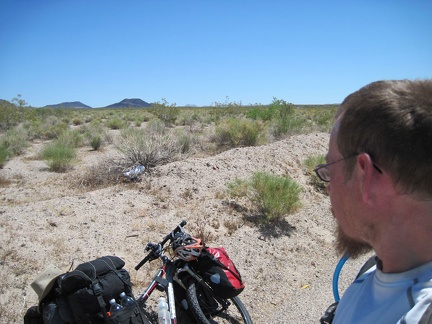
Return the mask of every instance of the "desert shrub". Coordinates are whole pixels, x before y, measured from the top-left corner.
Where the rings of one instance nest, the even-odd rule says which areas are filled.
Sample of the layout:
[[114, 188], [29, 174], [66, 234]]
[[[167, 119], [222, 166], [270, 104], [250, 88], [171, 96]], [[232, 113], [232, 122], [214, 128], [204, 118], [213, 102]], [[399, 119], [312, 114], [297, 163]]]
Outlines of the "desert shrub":
[[73, 125], [78, 126], [82, 124], [83, 124], [83, 122], [81, 118], [77, 117], [75, 117], [72, 121]]
[[168, 131], [168, 129], [165, 124], [162, 120], [156, 118], [149, 121], [146, 127], [146, 131], [147, 133], [158, 134], [166, 134]]
[[191, 149], [193, 142], [193, 138], [189, 132], [187, 132], [183, 129], [179, 129], [174, 131], [174, 135], [176, 139], [177, 145], [179, 149], [180, 153], [184, 154], [188, 153]]
[[0, 168], [3, 168], [6, 163], [8, 160], [9, 156], [9, 152], [8, 148], [5, 144], [0, 142]]
[[18, 94], [17, 97], [12, 99], [12, 102], [0, 99], [0, 131], [5, 131], [10, 129], [16, 126], [23, 121], [32, 109], [28, 106], [26, 101], [21, 98], [21, 95]]
[[309, 179], [309, 183], [319, 192], [327, 194], [326, 187], [326, 183], [319, 179], [317, 175], [315, 174], [314, 169], [317, 165], [326, 163], [324, 155], [320, 154], [322, 155], [311, 155], [307, 157], [303, 163], [303, 168], [305, 173], [308, 175]]
[[170, 126], [174, 124], [175, 124], [177, 117], [179, 113], [179, 109], [177, 108], [175, 103], [171, 104], [168, 103], [166, 99], [162, 98], [162, 102], [157, 102], [152, 104], [152, 110], [151, 108], [152, 113], [162, 121], [166, 126]]
[[68, 129], [68, 124], [61, 122], [56, 124], [48, 126], [45, 130], [42, 130], [42, 134], [44, 139], [55, 139], [59, 137], [62, 133]]
[[214, 136], [213, 134], [212, 141], [214, 142], [220, 147], [227, 147], [234, 148], [232, 147], [253, 146], [258, 145], [263, 138], [264, 134], [262, 124], [256, 121], [252, 121], [247, 119], [229, 118], [225, 118], [216, 126]]
[[0, 131], [8, 130], [9, 129], [16, 126], [20, 120], [20, 116], [18, 108], [13, 105], [13, 104], [3, 100], [0, 100]]
[[79, 131], [80, 130], [67, 130], [62, 133], [57, 137], [58, 142], [62, 143], [66, 146], [77, 147], [81, 147], [83, 144], [83, 138]]
[[318, 110], [316, 110], [313, 116], [313, 121], [317, 126], [319, 131], [326, 132], [330, 132], [334, 122], [334, 115], [336, 111], [337, 107], [332, 107], [334, 108], [322, 108]]
[[8, 151], [8, 155], [11, 156], [23, 154], [25, 150], [28, 146], [28, 133], [24, 128], [20, 127], [17, 127], [10, 129], [4, 134], [0, 140], [0, 144], [5, 147], [6, 147]]
[[291, 135], [304, 133], [307, 129], [305, 128], [307, 124], [306, 120], [299, 117], [292, 116], [292, 118], [286, 117], [278, 119], [277, 118], [273, 119], [269, 128], [271, 133], [275, 138], [279, 138], [285, 135]]
[[85, 125], [82, 129], [83, 134], [84, 138], [86, 144], [91, 146], [94, 150], [98, 150], [104, 143], [108, 143], [112, 141], [110, 135], [106, 129], [102, 127], [102, 126], [97, 120], [93, 120], [89, 125]]
[[143, 121], [146, 122], [147, 122], [154, 118], [153, 114], [152, 114], [149, 112], [143, 112]]
[[261, 211], [267, 220], [278, 220], [286, 214], [294, 212], [300, 205], [300, 194], [302, 190], [298, 184], [289, 178], [284, 177], [262, 172], [256, 172], [252, 178], [251, 185], [255, 193], [255, 201], [260, 207]]
[[235, 180], [227, 185], [229, 194], [236, 197], [245, 196], [250, 199], [252, 203], [262, 216], [261, 222], [276, 222], [280, 220], [286, 215], [294, 212], [301, 206], [300, 199], [300, 195], [303, 189], [296, 182], [289, 178], [276, 175], [264, 172], [255, 172], [250, 180]]
[[74, 187], [85, 190], [93, 190], [99, 188], [107, 187], [121, 182], [123, 180], [122, 175], [123, 167], [115, 161], [109, 160], [105, 160], [95, 165], [89, 167], [83, 172], [76, 176], [71, 182], [71, 186]]
[[57, 140], [46, 145], [42, 151], [41, 155], [42, 159], [46, 160], [50, 170], [56, 172], [65, 172], [71, 165], [72, 160], [76, 157], [76, 151], [75, 147], [67, 144], [63, 142]]
[[214, 114], [215, 121], [217, 121], [221, 118], [231, 117], [235, 117], [239, 118], [244, 116], [244, 108], [241, 101], [237, 102], [233, 101], [230, 101], [229, 97], [227, 95], [224, 102], [214, 102], [213, 104], [216, 109], [214, 110], [215, 116]]
[[147, 171], [156, 166], [170, 162], [179, 154], [181, 149], [175, 136], [171, 132], [163, 133], [154, 132], [148, 129], [134, 128], [123, 129], [117, 147], [118, 149], [123, 155], [125, 163], [125, 167], [130, 167], [136, 165], [143, 165]]
[[140, 127], [143, 121], [141, 117], [140, 116], [136, 116], [138, 117], [135, 117], [133, 121], [136, 127]]
[[55, 139], [59, 137], [62, 133], [68, 129], [68, 124], [61, 121], [60, 117], [54, 116], [49, 116], [41, 115], [36, 118], [25, 122], [23, 127], [27, 130], [30, 139]]
[[273, 117], [274, 116], [275, 110], [270, 107], [262, 106], [256, 106], [252, 108], [247, 112], [246, 116], [251, 119], [256, 120], [270, 121]]
[[117, 117], [113, 117], [115, 118], [111, 118], [107, 121], [106, 126], [111, 129], [115, 130], [116, 129], [120, 129], [124, 128], [126, 124], [125, 123], [123, 120]]
[[97, 135], [94, 135], [90, 140], [89, 142], [92, 149], [96, 151], [97, 150], [101, 147], [102, 141], [102, 140], [101, 136]]

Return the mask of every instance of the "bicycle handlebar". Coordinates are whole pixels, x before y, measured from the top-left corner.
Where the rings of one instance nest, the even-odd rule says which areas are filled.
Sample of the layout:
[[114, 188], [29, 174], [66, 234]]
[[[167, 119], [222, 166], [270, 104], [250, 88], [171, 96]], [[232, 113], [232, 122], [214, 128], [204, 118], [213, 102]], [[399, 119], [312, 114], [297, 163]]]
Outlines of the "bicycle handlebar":
[[167, 235], [164, 238], [161, 242], [157, 244], [149, 242], [146, 247], [145, 250], [150, 252], [136, 267], [135, 265], [135, 270], [139, 270], [146, 262], [150, 260], [150, 261], [153, 260], [161, 255], [163, 247], [167, 241], [171, 240], [174, 238], [175, 234], [182, 231], [182, 227], [184, 227], [187, 223], [184, 219], [176, 228]]

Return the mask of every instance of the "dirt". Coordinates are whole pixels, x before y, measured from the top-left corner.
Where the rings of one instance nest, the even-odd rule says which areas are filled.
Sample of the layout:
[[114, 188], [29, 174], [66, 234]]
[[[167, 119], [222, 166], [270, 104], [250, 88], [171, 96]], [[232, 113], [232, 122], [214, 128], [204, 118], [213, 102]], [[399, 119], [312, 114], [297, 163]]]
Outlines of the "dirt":
[[[15, 157], [0, 170], [0, 323], [20, 323], [27, 308], [37, 303], [37, 296], [29, 285], [50, 262], [67, 271], [73, 259], [75, 265], [105, 255], [116, 255], [124, 259], [133, 279], [135, 295], [143, 290], [153, 274], [154, 266], [146, 266], [137, 273], [133, 268], [144, 256], [144, 246], [149, 241], [157, 242], [184, 219], [189, 223], [185, 228], [194, 235], [203, 234], [209, 246], [224, 246], [240, 270], [247, 286], [240, 296], [256, 323], [316, 323], [329, 304], [333, 303], [332, 284], [333, 271], [338, 260], [333, 248], [333, 235], [334, 221], [331, 215], [328, 196], [317, 191], [309, 182], [310, 178], [301, 165], [308, 155], [326, 154], [329, 135], [323, 132], [295, 136], [263, 146], [232, 149], [213, 156], [189, 158], [157, 167], [139, 183], [123, 183], [91, 191], [79, 189], [75, 183], [91, 168], [103, 167], [104, 163], [117, 154], [113, 146], [109, 146], [100, 151], [80, 148], [79, 159], [73, 169], [64, 174], [50, 172], [45, 162], [37, 158], [43, 142], [33, 143], [25, 155]], [[291, 177], [304, 188], [301, 197], [302, 207], [275, 225], [260, 225], [249, 216], [246, 201], [230, 198], [226, 192], [226, 184], [236, 178], [248, 179], [254, 171], [264, 171]], [[355, 261], [349, 261], [342, 271], [340, 282], [342, 293], [366, 257]]]

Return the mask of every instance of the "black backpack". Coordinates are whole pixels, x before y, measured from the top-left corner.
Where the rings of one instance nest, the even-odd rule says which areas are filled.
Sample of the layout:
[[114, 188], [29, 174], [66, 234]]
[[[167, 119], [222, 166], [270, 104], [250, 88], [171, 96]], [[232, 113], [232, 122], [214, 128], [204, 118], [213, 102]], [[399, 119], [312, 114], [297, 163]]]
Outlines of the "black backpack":
[[144, 324], [149, 323], [138, 304], [134, 307], [128, 308], [121, 311], [110, 316], [108, 314], [110, 306], [109, 301], [114, 298], [118, 301], [121, 293], [124, 292], [133, 299], [132, 286], [129, 273], [122, 267], [125, 265], [124, 261], [115, 256], [105, 256], [92, 261], [81, 264], [72, 271], [60, 276], [57, 280], [56, 284], [50, 293], [42, 303], [42, 311], [45, 324], [76, 323], [91, 324], [96, 323], [137, 324]]

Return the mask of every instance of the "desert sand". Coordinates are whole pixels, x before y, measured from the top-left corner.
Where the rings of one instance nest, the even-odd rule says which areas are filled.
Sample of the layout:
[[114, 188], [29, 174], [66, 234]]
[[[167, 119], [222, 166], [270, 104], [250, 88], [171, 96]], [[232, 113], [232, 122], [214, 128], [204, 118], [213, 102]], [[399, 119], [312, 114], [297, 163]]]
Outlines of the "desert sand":
[[[134, 282], [134, 293], [138, 294], [150, 280], [155, 265], [147, 265], [137, 272], [133, 268], [144, 256], [145, 242], [159, 240], [184, 219], [188, 222], [186, 229], [193, 235], [203, 234], [209, 246], [224, 246], [238, 267], [246, 283], [246, 287], [240, 297], [248, 309], [255, 323], [317, 323], [328, 305], [333, 302], [332, 285], [333, 271], [338, 260], [333, 248], [333, 232], [334, 224], [328, 196], [315, 190], [309, 183], [309, 177], [301, 167], [307, 156], [326, 153], [329, 135], [325, 133], [312, 133], [305, 135], [297, 135], [267, 145], [232, 149], [216, 155], [203, 157], [192, 157], [157, 167], [139, 183], [123, 183], [95, 190], [84, 190], [76, 185], [76, 181], [90, 168], [95, 168], [118, 153], [110, 145], [99, 151], [93, 151], [88, 148], [80, 148], [78, 160], [73, 169], [63, 174], [49, 171], [45, 162], [36, 158], [44, 143], [33, 143], [24, 155], [13, 158], [0, 171], [2, 182], [0, 189], [0, 323], [21, 323], [26, 309], [38, 303], [37, 296], [29, 284], [50, 262], [67, 271], [73, 259], [75, 265], [106, 255], [115, 255], [123, 258]], [[254, 171], [266, 171], [291, 177], [303, 187], [301, 208], [275, 225], [259, 225], [251, 220], [247, 202], [233, 199], [226, 194], [226, 184], [236, 178], [249, 178]], [[366, 257], [355, 261], [348, 261], [341, 274], [341, 295]]]

